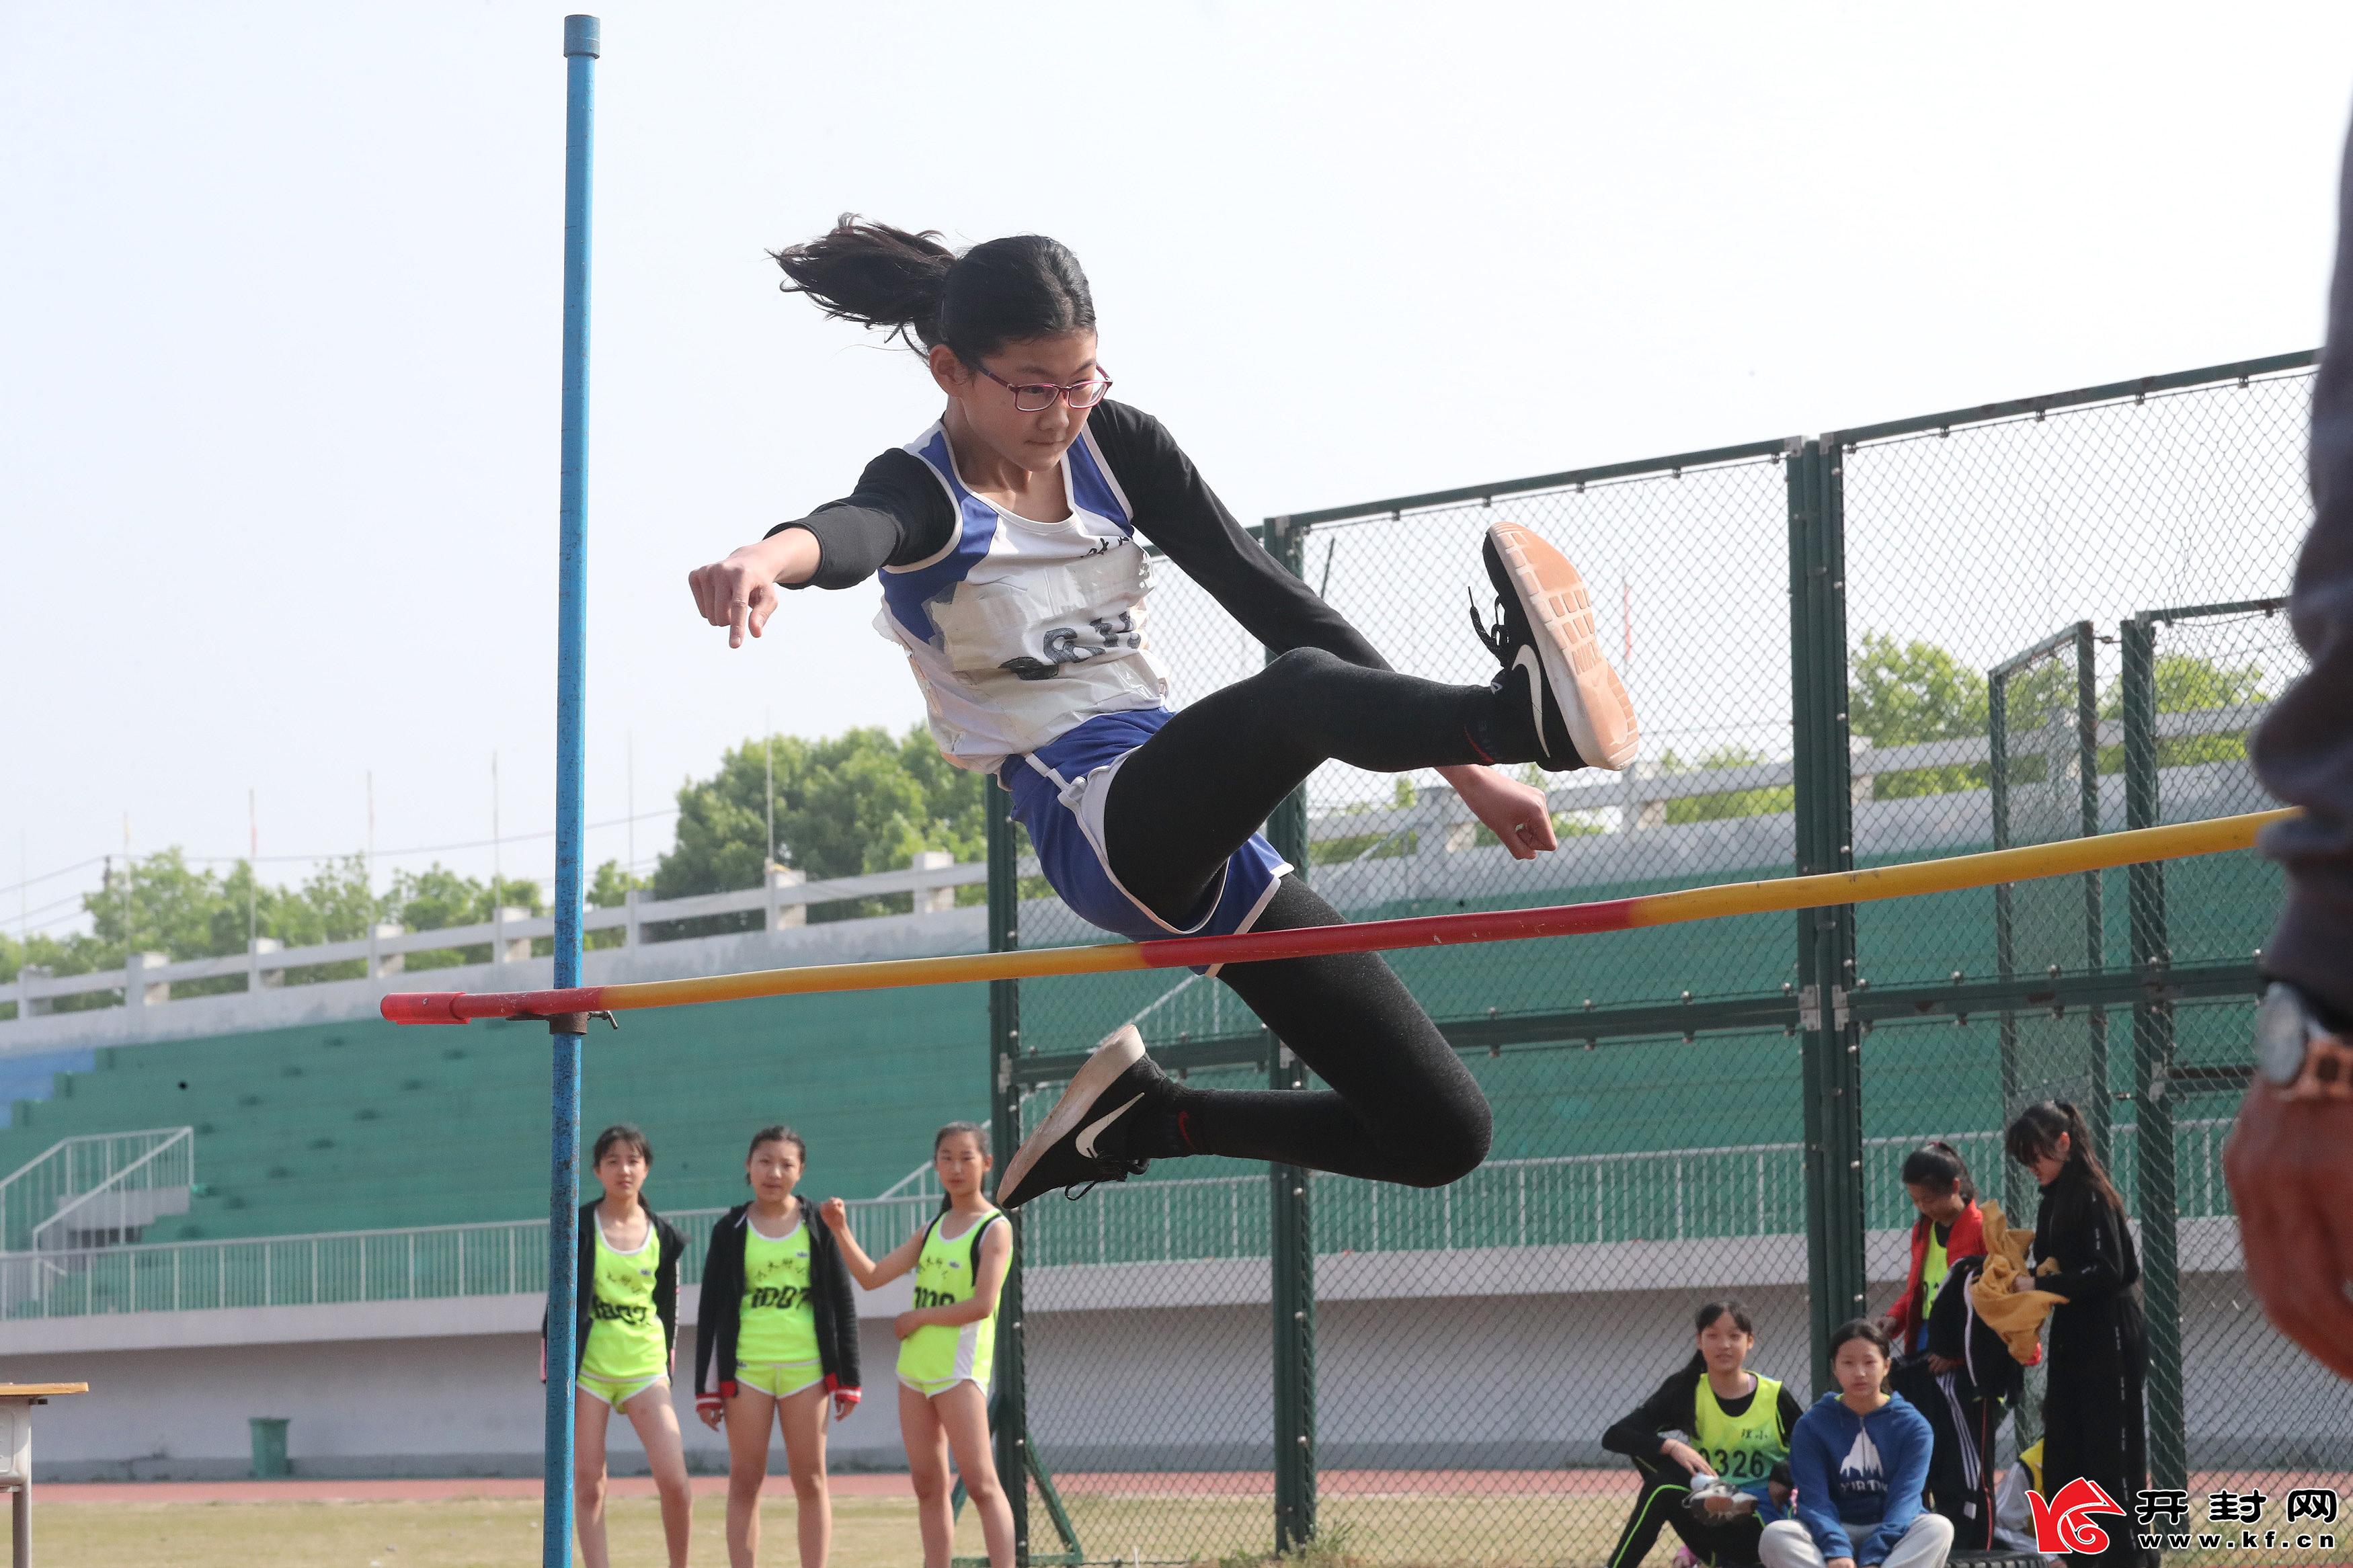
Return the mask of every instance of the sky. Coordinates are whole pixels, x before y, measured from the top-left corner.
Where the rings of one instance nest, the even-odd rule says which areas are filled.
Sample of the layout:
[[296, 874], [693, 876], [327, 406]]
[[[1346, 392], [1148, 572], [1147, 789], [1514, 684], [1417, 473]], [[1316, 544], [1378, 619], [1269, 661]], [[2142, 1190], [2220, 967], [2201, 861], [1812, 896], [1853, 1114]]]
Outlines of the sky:
[[[1068, 4], [632, 4], [600, 12], [590, 473], [589, 856], [651, 862], [668, 843], [674, 790], [764, 726], [810, 736], [921, 717], [902, 658], [871, 630], [871, 591], [795, 595], [764, 640], [734, 653], [693, 615], [684, 574], [848, 489], [865, 461], [935, 417], [938, 398], [917, 363], [780, 293], [765, 254], [853, 210], [967, 243], [1031, 230], [1068, 242], [1091, 275], [1115, 395], [1161, 416], [1243, 519], [1840, 426], [2311, 346], [2318, 340], [2353, 64], [2353, 8], [2321, 4], [1977, 5]], [[66, 931], [105, 853], [245, 854], [250, 795], [268, 876], [371, 842], [381, 873], [430, 860], [487, 872], [495, 802], [504, 869], [544, 878], [553, 860], [554, 623], [565, 73], [557, 5], [0, 4], [0, 924]]]

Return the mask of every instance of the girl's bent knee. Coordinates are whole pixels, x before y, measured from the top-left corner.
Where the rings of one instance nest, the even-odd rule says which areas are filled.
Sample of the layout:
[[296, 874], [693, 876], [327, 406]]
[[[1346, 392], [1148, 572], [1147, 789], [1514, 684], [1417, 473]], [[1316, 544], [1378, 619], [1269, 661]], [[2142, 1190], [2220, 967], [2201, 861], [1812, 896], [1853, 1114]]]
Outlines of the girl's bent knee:
[[1462, 1178], [1483, 1163], [1492, 1143], [1492, 1114], [1482, 1100], [1474, 1106], [1433, 1113], [1415, 1133], [1409, 1146], [1396, 1150], [1388, 1178], [1404, 1185], [1429, 1188], [1444, 1186]]

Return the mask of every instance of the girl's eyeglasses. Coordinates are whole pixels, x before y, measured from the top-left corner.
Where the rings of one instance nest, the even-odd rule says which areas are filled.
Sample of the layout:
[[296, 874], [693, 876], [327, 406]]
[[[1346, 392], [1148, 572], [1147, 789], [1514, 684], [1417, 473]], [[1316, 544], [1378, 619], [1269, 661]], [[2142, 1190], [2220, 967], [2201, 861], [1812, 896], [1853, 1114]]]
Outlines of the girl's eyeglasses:
[[1104, 398], [1113, 384], [1111, 380], [1100, 375], [1065, 384], [1015, 384], [984, 368], [980, 367], [981, 374], [1013, 394], [1017, 411], [1039, 413], [1051, 406], [1059, 396], [1074, 411], [1092, 408]]

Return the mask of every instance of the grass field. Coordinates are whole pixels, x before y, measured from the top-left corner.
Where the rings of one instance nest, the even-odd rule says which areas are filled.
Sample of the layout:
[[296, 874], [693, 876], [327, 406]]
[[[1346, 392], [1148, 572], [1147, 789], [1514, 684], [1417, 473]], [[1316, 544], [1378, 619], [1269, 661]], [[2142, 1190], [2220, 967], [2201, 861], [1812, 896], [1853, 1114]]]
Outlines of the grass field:
[[[136, 1564], [159, 1568], [536, 1568], [541, 1562], [540, 1506], [535, 1500], [473, 1499], [444, 1501], [43, 1503], [37, 1507], [37, 1561], [48, 1565]], [[920, 1559], [912, 1499], [853, 1498], [836, 1500], [834, 1568], [901, 1568]], [[617, 1568], [665, 1563], [658, 1505], [651, 1499], [619, 1498], [608, 1508], [608, 1538]], [[697, 1498], [692, 1568], [725, 1568], [723, 1497]], [[764, 1511], [763, 1561], [787, 1565], [795, 1561], [792, 1504], [770, 1501]], [[978, 1531], [967, 1523], [959, 1531], [958, 1552], [981, 1551]]]
[[[443, 1496], [355, 1500], [153, 1500], [131, 1484], [116, 1498], [86, 1501], [91, 1488], [39, 1501], [36, 1513], [37, 1560], [45, 1564], [136, 1564], [159, 1568], [536, 1568], [541, 1560], [539, 1503], [535, 1498]], [[1302, 1568], [1545, 1568], [1604, 1562], [1624, 1512], [1623, 1488], [1555, 1486], [1551, 1490], [1394, 1490], [1343, 1486], [1320, 1500], [1318, 1546], [1289, 1563]], [[1174, 1493], [1086, 1479], [1067, 1499], [1090, 1563], [1252, 1565], [1267, 1562], [1270, 1498], [1253, 1488]], [[836, 1495], [833, 1568], [904, 1568], [919, 1560], [913, 1500], [904, 1495]], [[617, 1496], [608, 1505], [608, 1535], [617, 1568], [664, 1563], [658, 1506], [649, 1496]], [[2221, 1552], [2167, 1555], [2168, 1568], [2290, 1568], [2349, 1560], [2343, 1552]], [[692, 1568], [724, 1568], [723, 1496], [714, 1488], [696, 1498]], [[772, 1566], [796, 1563], [790, 1493], [766, 1500], [762, 1560]], [[1033, 1511], [1033, 1548], [1042, 1556], [1058, 1547], [1042, 1506]], [[958, 1556], [980, 1554], [980, 1535], [967, 1510], [957, 1531]], [[1672, 1536], [1651, 1552], [1652, 1568], [1672, 1555]]]
[[[538, 1568], [540, 1505], [526, 1500], [145, 1503], [128, 1497], [121, 1502], [42, 1502], [36, 1511], [37, 1561], [50, 1564], [137, 1564], [157, 1568]], [[1333, 1549], [1311, 1557], [1314, 1568], [1376, 1561], [1388, 1568], [1473, 1563], [1491, 1565], [1599, 1562], [1619, 1510], [1596, 1508], [1597, 1499], [1366, 1498], [1334, 1498], [1323, 1511]], [[1269, 1510], [1265, 1498], [1130, 1498], [1099, 1495], [1070, 1500], [1090, 1561], [1102, 1563], [1255, 1563], [1267, 1540]], [[919, 1560], [913, 1503], [907, 1498], [837, 1498], [832, 1568], [903, 1568]], [[659, 1513], [652, 1499], [624, 1497], [608, 1505], [608, 1537], [617, 1568], [664, 1563]], [[697, 1498], [692, 1568], [725, 1568], [723, 1497]], [[770, 1564], [794, 1563], [792, 1504], [772, 1499], [765, 1507], [762, 1560]], [[967, 1512], [958, 1528], [958, 1555], [979, 1555], [980, 1537]], [[1035, 1519], [1040, 1553], [1057, 1546], [1041, 1511]], [[1563, 1507], [1573, 1508], [1592, 1528], [1564, 1531]], [[1546, 1546], [1540, 1554], [1515, 1553], [1514, 1540]]]

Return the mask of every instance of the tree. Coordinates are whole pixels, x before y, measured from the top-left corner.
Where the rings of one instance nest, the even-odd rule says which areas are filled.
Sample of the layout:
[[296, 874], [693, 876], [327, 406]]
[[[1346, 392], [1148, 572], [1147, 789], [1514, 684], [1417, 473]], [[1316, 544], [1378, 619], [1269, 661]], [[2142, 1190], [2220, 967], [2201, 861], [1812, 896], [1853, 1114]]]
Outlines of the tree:
[[[1665, 803], [1665, 819], [1669, 826], [1793, 811], [1795, 805], [1793, 785], [1764, 786], [1671, 799]], [[1709, 752], [1694, 763], [1684, 763], [1672, 748], [1659, 759], [1662, 773], [1731, 769], [1761, 764], [1767, 760], [1760, 752], [1737, 745], [1725, 745]]]
[[[497, 907], [522, 909], [533, 917], [545, 912], [546, 903], [540, 886], [533, 880], [502, 877], [485, 881], [468, 877], [435, 862], [422, 871], [396, 871], [382, 905], [388, 916], [414, 932], [490, 922]], [[414, 971], [489, 961], [489, 943], [407, 953], [404, 967]]]
[[[2179, 653], [2158, 653], [2150, 670], [2158, 714], [2186, 713], [2263, 705], [2271, 700], [2259, 665], [2228, 666], [2202, 657]], [[2239, 732], [2180, 736], [2158, 741], [2157, 761], [2160, 768], [2240, 760], [2248, 755], [2243, 728]], [[2119, 719], [2123, 710], [2121, 680], [2111, 683], [2101, 698], [2101, 716]], [[2122, 771], [2122, 746], [2103, 749], [2102, 770]]]
[[[1881, 748], [1986, 736], [1989, 731], [1986, 679], [1939, 646], [1917, 639], [1901, 644], [1886, 634], [1867, 630], [1849, 671], [1850, 731]], [[1879, 774], [1873, 780], [1873, 799], [1901, 798], [1986, 787], [1988, 773], [1984, 765], [1947, 765]]]
[[[881, 728], [860, 728], [818, 741], [789, 736], [749, 740], [724, 754], [713, 776], [681, 786], [675, 845], [659, 862], [651, 884], [659, 898], [758, 887], [769, 862], [792, 867], [814, 881], [908, 867], [920, 849], [946, 850], [961, 862], [979, 859], [986, 854], [984, 778], [948, 763], [919, 726], [896, 738]], [[813, 921], [912, 906], [904, 894], [893, 900], [862, 900], [856, 910], [817, 908]], [[775, 845], [765, 843], [771, 753], [774, 765]]]

